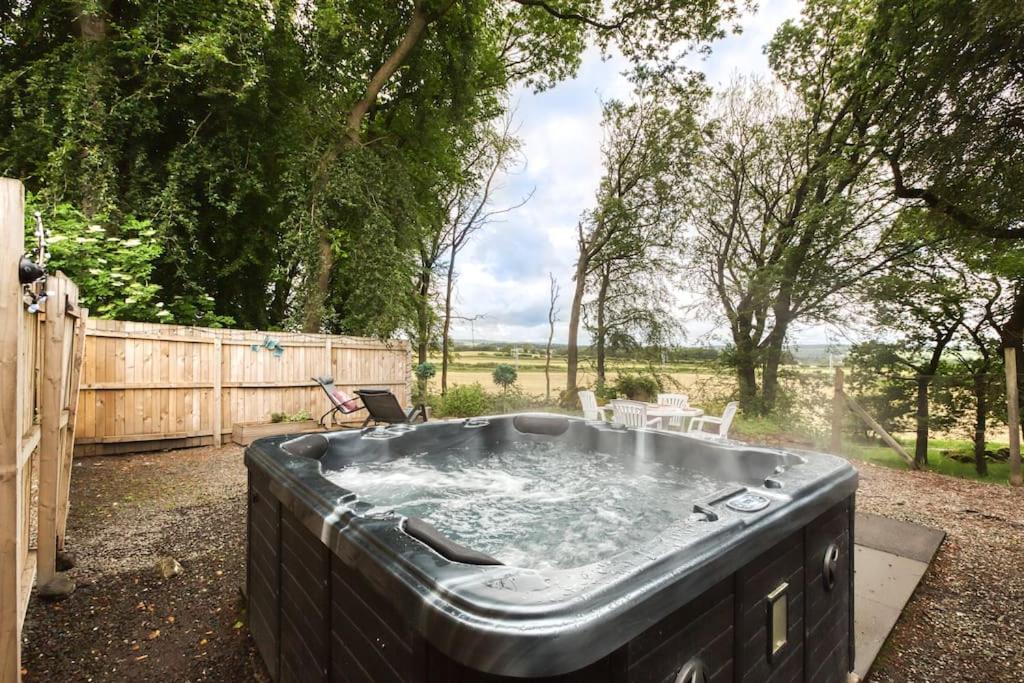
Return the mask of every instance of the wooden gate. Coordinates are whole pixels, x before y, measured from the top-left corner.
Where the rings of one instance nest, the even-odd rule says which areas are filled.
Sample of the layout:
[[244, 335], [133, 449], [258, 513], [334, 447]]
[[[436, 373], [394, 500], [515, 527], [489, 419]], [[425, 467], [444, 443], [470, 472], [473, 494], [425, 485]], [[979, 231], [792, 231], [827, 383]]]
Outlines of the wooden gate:
[[[56, 578], [56, 552], [63, 547], [67, 518], [73, 441], [77, 415], [77, 396], [83, 355], [86, 311], [79, 309], [77, 286], [59, 272], [23, 289], [18, 278], [18, 262], [24, 251], [24, 189], [19, 181], [0, 178], [0, 683], [12, 683], [20, 679], [20, 646], [22, 625], [34, 579], [41, 586]], [[38, 312], [28, 310], [24, 295], [36, 296], [47, 295]], [[29, 547], [34, 535], [37, 539], [37, 551]]]

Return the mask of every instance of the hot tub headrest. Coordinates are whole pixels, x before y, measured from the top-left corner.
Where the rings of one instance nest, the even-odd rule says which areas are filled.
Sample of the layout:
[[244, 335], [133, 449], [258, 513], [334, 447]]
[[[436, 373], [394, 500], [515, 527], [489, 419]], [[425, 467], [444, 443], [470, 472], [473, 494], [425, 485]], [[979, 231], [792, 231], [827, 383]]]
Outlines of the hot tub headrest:
[[500, 561], [486, 554], [461, 545], [451, 540], [429, 523], [420, 518], [410, 517], [405, 520], [403, 526], [404, 530], [407, 534], [423, 543], [447, 559], [465, 564], [486, 565], [502, 565]]
[[557, 415], [519, 415], [513, 418], [513, 425], [521, 433], [546, 435], [551, 436], [558, 436], [566, 432], [569, 428], [569, 421], [566, 417]]
[[317, 433], [305, 434], [281, 443], [281, 449], [293, 456], [319, 460], [327, 451], [329, 444], [325, 436]]

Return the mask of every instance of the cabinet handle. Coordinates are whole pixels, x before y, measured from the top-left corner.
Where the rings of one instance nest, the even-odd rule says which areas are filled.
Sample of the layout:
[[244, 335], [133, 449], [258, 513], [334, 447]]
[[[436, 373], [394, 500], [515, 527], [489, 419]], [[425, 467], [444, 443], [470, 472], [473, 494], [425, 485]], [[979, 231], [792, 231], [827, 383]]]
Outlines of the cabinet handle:
[[836, 574], [838, 570], [838, 564], [840, 553], [838, 545], [832, 542], [826, 549], [823, 561], [822, 573], [824, 586], [826, 591], [830, 591], [835, 587], [836, 579]]
[[679, 671], [674, 679], [674, 683], [708, 683], [708, 676], [704, 665], [701, 659], [696, 657], [689, 660]]

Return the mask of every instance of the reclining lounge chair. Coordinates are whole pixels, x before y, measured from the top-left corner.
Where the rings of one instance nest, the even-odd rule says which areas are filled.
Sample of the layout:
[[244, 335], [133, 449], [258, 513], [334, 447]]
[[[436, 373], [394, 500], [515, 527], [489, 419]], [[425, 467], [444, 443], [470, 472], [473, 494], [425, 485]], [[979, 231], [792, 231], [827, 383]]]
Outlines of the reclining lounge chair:
[[372, 388], [368, 389], [360, 389], [355, 392], [368, 412], [368, 416], [362, 426], [367, 427], [371, 422], [376, 424], [383, 423], [389, 425], [408, 425], [418, 420], [426, 421], [422, 407], [403, 409], [397, 398], [390, 390], [379, 388]]
[[327, 375], [311, 378], [319, 384], [327, 395], [333, 407], [325, 413], [319, 420], [319, 424], [326, 429], [328, 417], [333, 420], [335, 413], [346, 415], [363, 410], [364, 406], [359, 405], [358, 401], [336, 387], [333, 378]]

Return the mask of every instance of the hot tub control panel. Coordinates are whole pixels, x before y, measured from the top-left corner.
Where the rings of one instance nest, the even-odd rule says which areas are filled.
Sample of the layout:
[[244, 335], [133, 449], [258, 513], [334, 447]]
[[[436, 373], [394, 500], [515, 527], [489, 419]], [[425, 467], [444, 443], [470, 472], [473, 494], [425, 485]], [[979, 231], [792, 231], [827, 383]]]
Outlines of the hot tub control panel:
[[770, 502], [768, 498], [754, 493], [748, 492], [730, 499], [726, 503], [727, 507], [740, 512], [757, 512], [767, 507]]

